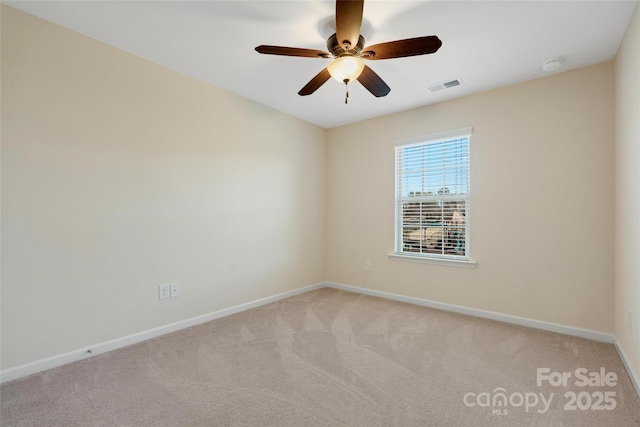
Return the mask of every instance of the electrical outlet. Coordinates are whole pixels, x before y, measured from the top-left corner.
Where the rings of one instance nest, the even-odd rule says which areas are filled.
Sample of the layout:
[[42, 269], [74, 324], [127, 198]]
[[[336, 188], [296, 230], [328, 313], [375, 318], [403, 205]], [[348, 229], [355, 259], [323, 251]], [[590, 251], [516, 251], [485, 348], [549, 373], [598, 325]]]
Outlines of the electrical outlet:
[[633, 315], [631, 310], [628, 310], [627, 315], [627, 319], [628, 329], [631, 330], [632, 330], [633, 324]]
[[168, 284], [158, 285], [159, 299], [161, 300], [163, 299], [167, 299], [171, 297], [170, 289], [170, 285]]
[[365, 268], [364, 266], [365, 272], [371, 272], [372, 270], [372, 263], [370, 261], [366, 261], [365, 264]]
[[180, 296], [181, 289], [180, 288], [180, 283], [174, 283], [170, 284], [170, 295], [172, 298]]

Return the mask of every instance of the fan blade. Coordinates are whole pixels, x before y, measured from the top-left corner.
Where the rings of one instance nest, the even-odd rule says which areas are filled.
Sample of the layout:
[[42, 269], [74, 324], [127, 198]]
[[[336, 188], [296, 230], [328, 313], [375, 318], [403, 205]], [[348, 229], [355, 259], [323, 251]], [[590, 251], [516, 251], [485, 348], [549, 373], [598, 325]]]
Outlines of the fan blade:
[[327, 81], [331, 77], [329, 72], [327, 68], [325, 68], [319, 73], [301, 89], [298, 93], [300, 96], [304, 96], [309, 95], [313, 93]]
[[336, 35], [339, 45], [344, 47], [343, 43], [349, 43], [349, 47], [344, 50], [349, 50], [357, 45], [359, 39], [363, 13], [364, 0], [336, 0]]
[[425, 36], [377, 44], [364, 48], [362, 54], [364, 58], [371, 60], [388, 59], [413, 56], [434, 53], [441, 47], [442, 43], [437, 36]]
[[384, 81], [369, 67], [365, 65], [363, 71], [357, 79], [367, 90], [377, 97], [382, 97], [387, 95], [390, 91], [390, 89]]
[[254, 49], [259, 53], [263, 54], [280, 55], [286, 56], [322, 58], [328, 58], [332, 56], [327, 52], [311, 49], [298, 48], [263, 45], [258, 46]]

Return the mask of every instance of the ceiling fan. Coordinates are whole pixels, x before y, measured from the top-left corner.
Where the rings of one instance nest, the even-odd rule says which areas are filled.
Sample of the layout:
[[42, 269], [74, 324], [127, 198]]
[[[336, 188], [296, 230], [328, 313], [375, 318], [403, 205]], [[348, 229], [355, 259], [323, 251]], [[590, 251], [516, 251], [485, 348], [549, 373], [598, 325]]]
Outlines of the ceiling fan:
[[333, 59], [330, 64], [307, 83], [297, 94], [304, 96], [312, 94], [331, 77], [339, 81], [344, 82], [347, 89], [345, 103], [347, 103], [349, 94], [347, 84], [356, 78], [370, 93], [377, 97], [386, 96], [390, 91], [389, 87], [372, 69], [365, 65], [363, 59], [370, 60], [379, 60], [422, 55], [436, 52], [442, 44], [439, 38], [434, 35], [393, 41], [364, 47], [365, 40], [360, 33], [363, 14], [364, 0], [336, 0], [336, 32], [327, 41], [328, 52], [312, 49], [262, 45], [254, 49], [262, 54]]

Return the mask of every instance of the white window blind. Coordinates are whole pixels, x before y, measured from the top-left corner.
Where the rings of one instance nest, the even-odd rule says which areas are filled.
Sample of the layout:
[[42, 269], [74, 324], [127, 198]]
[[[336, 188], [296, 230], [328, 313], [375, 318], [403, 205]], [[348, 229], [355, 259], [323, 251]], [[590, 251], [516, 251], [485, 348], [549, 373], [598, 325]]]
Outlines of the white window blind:
[[469, 144], [471, 133], [471, 128], [427, 138], [419, 142], [415, 141], [396, 146], [396, 254], [432, 258], [447, 258], [463, 260], [469, 260], [469, 240], [470, 232], [469, 209], [470, 190], [469, 181]]

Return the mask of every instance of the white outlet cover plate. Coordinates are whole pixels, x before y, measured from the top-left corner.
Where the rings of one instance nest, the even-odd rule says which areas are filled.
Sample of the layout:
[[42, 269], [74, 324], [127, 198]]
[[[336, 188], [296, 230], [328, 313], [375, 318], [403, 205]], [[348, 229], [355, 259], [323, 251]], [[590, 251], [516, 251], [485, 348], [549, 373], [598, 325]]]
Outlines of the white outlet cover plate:
[[167, 299], [171, 297], [170, 289], [170, 285], [169, 284], [165, 284], [163, 285], [159, 285], [158, 290], [159, 293], [158, 296], [160, 300], [165, 299]]
[[181, 291], [180, 288], [180, 283], [174, 283], [170, 284], [170, 295], [173, 299], [173, 297], [177, 297], [179, 296]]

